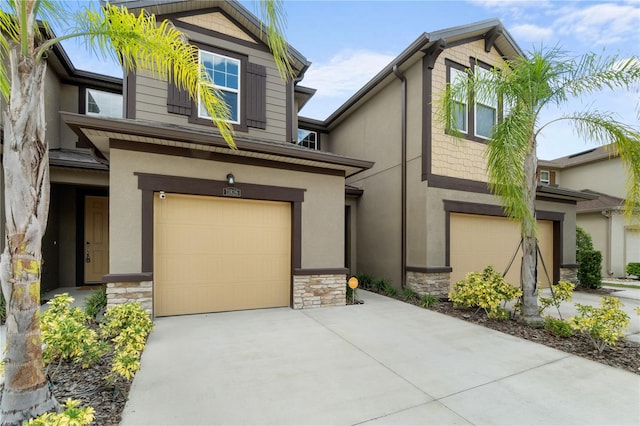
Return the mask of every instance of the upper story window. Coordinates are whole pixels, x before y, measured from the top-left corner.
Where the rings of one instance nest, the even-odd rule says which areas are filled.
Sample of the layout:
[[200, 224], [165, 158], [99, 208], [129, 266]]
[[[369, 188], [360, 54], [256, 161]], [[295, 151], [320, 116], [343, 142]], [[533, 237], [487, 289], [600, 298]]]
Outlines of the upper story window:
[[[461, 133], [468, 133], [468, 93], [465, 92], [455, 97], [454, 101], [457, 105], [454, 125]], [[450, 80], [452, 84], [460, 83], [466, 79], [467, 75], [464, 69], [452, 68], [450, 70]]]
[[[469, 139], [484, 142], [490, 137], [493, 129], [498, 119], [498, 97], [493, 94], [486, 94], [470, 93], [464, 92], [453, 98], [455, 102], [461, 107], [456, 109], [455, 123], [455, 127]], [[490, 73], [488, 65], [479, 64], [472, 60], [470, 68], [449, 60], [445, 60], [447, 68], [447, 82], [453, 85], [462, 81], [468, 77], [468, 70], [473, 68], [473, 72], [487, 75]], [[471, 109], [468, 104], [472, 105]]]
[[317, 132], [303, 129], [298, 129], [298, 133], [297, 144], [304, 147], [315, 150], [318, 150], [319, 148]]
[[[488, 94], [480, 96], [479, 94], [474, 94], [475, 104], [474, 102], [475, 112], [474, 120], [475, 126], [475, 136], [488, 139], [491, 135], [493, 128], [497, 122], [498, 100], [496, 95], [492, 94]], [[476, 67], [474, 71], [476, 74], [488, 76], [491, 72], [482, 67]]]
[[540, 173], [540, 182], [542, 183], [549, 184], [550, 182], [550, 172], [546, 170], [541, 170]]
[[87, 115], [93, 115], [106, 117], [121, 118], [123, 117], [123, 96], [120, 94], [93, 89], [86, 89], [86, 101], [85, 110]]
[[[240, 80], [241, 62], [237, 59], [202, 50], [199, 51], [199, 59], [205, 70], [209, 79], [210, 86], [217, 88], [221, 93], [230, 110], [230, 121], [235, 124], [240, 124]], [[201, 118], [211, 118], [203, 104], [199, 101], [198, 110], [198, 116]]]

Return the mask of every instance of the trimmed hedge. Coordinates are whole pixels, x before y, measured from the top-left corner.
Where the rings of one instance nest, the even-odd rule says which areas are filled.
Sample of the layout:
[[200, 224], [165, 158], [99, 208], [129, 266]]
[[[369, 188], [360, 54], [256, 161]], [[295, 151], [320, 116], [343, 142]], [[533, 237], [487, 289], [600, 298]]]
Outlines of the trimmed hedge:
[[602, 284], [601, 277], [602, 254], [598, 251], [592, 250], [588, 250], [582, 252], [578, 260], [579, 264], [578, 273], [579, 286], [589, 288], [600, 288]]

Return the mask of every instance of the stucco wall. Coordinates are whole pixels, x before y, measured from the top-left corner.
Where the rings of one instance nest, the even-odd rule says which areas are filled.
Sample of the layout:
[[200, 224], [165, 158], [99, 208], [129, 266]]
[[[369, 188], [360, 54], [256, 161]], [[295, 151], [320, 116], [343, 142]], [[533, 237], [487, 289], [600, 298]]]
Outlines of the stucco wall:
[[321, 175], [277, 169], [273, 169], [244, 165], [111, 149], [111, 154], [110, 239], [111, 246], [110, 273], [124, 273], [147, 272], [141, 270], [141, 192], [138, 188], [138, 179], [133, 173], [138, 172], [218, 180], [225, 180], [225, 176], [230, 172], [234, 174], [238, 183], [245, 183], [306, 189], [302, 206], [302, 268], [339, 268], [344, 266], [344, 178], [337, 176]]
[[609, 160], [603, 160], [561, 170], [559, 174], [561, 186], [577, 190], [588, 189], [621, 198], [626, 198], [626, 192], [625, 183], [627, 180], [627, 172], [618, 156]]
[[583, 213], [577, 216], [577, 225], [583, 228], [591, 236], [594, 248], [596, 250], [602, 252], [602, 276], [606, 277], [609, 276], [611, 261], [608, 238], [609, 232], [609, 219], [605, 217], [599, 212], [592, 213]]

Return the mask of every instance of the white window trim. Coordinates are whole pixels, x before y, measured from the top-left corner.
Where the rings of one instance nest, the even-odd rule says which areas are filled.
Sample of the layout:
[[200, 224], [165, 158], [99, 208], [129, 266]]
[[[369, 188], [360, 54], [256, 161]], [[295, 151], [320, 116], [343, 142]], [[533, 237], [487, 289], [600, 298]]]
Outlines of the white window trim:
[[318, 141], [318, 132], [316, 131], [305, 129], [298, 129], [298, 131], [302, 130], [308, 132], [308, 134], [313, 134], [315, 135], [314, 142], [314, 148], [306, 147], [302, 144], [302, 140], [298, 138], [297, 143], [298, 146], [301, 146], [308, 149], [315, 150], [319, 150]]
[[[219, 57], [230, 60], [237, 63], [238, 69], [238, 89], [217, 86], [211, 82], [210, 84], [205, 82], [205, 85], [216, 88], [222, 92], [237, 93], [237, 120], [229, 120], [229, 123], [236, 124], [241, 124], [241, 87], [242, 65], [240, 60], [235, 58], [219, 54], [202, 49], [200, 49], [198, 55], [199, 64], [202, 64], [201, 58], [203, 52], [210, 55]], [[203, 107], [200, 98], [200, 93], [198, 96], [198, 118], [211, 119], [207, 111], [203, 115]]]
[[[123, 98], [122, 94], [107, 91], [99, 89], [89, 87], [85, 89], [85, 115], [98, 116], [114, 118], [123, 118], [124, 114], [123, 107]], [[90, 112], [89, 101], [90, 97], [93, 97], [99, 107], [101, 106], [97, 101], [95, 96], [90, 96], [90, 91], [94, 92], [94, 95], [100, 94], [104, 94], [110, 97], [119, 97], [119, 114], [109, 114], [101, 112], [101, 113]], [[108, 105], [102, 105], [103, 108]]]
[[[547, 170], [540, 170], [540, 182], [546, 184], [550, 184], [551, 173]], [[547, 175], [547, 179], [543, 179], [543, 173], [546, 173]]]
[[[452, 101], [462, 104], [464, 107], [463, 111], [464, 123], [464, 129], [458, 128], [456, 129], [462, 133], [468, 134], [469, 130], [469, 122], [468, 117], [469, 113], [468, 96], [468, 92], [465, 96], [466, 99], [455, 99]], [[450, 67], [450, 84], [454, 84], [457, 80], [455, 76], [456, 76], [458, 72], [461, 78], [469, 78], [464, 71], [454, 67]]]

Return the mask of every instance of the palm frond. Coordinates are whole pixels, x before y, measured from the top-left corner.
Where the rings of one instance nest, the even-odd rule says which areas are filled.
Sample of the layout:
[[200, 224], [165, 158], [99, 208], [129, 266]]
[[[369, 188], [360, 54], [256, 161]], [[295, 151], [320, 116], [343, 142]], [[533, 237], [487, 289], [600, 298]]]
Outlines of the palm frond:
[[261, 0], [260, 3], [262, 13], [261, 22], [266, 22], [267, 43], [274, 57], [277, 69], [280, 75], [283, 79], [288, 81], [295, 76], [291, 63], [289, 51], [289, 46], [284, 35], [286, 26], [286, 16], [282, 1], [278, 0]]
[[628, 173], [626, 185], [627, 193], [625, 205], [625, 210], [629, 216], [640, 209], [640, 129], [623, 123], [617, 120], [614, 114], [597, 111], [588, 111], [564, 116], [560, 119], [571, 121], [578, 136], [586, 140], [590, 140], [602, 145], [612, 144]]
[[526, 186], [523, 164], [531, 146], [532, 131], [533, 125], [529, 111], [523, 105], [515, 107], [503, 120], [496, 125], [484, 153], [487, 159], [487, 170], [489, 181], [489, 186], [492, 192], [501, 198], [501, 202], [507, 215], [512, 218], [535, 227], [534, 212], [530, 211], [523, 190]]

